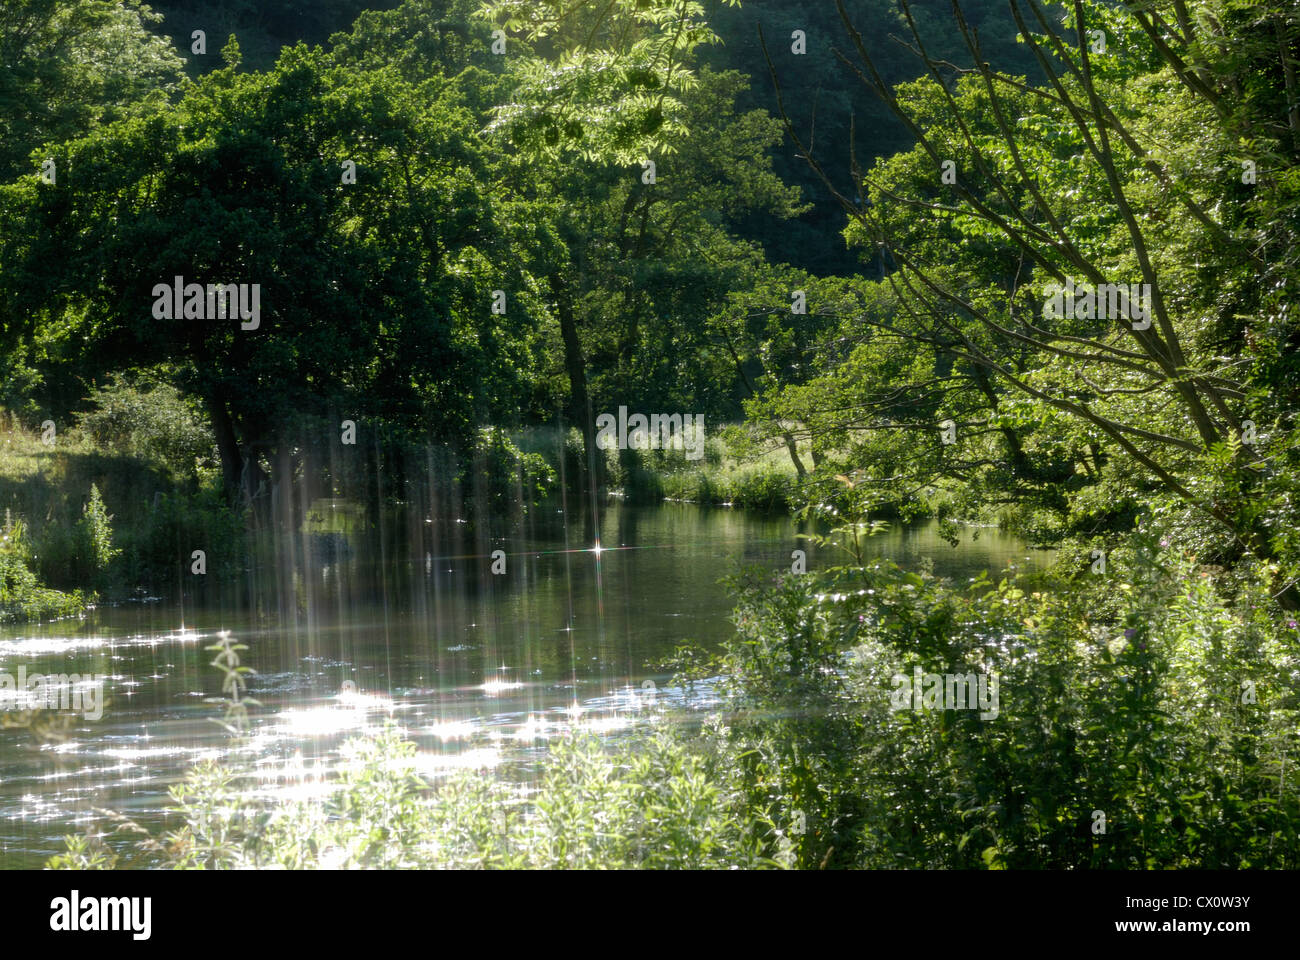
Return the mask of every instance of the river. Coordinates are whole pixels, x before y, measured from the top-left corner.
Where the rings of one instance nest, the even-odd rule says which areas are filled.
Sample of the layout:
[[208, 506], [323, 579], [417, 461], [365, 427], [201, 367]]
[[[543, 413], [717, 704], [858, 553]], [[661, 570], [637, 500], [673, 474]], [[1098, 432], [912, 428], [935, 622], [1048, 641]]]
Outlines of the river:
[[[0, 629], [0, 674], [104, 676], [104, 703], [98, 720], [79, 715], [64, 741], [41, 743], [24, 729], [0, 729], [0, 868], [35, 868], [63, 848], [62, 837], [100, 821], [95, 809], [114, 810], [156, 830], [170, 801], [167, 790], [199, 759], [224, 755], [231, 738], [221, 726], [221, 677], [207, 648], [224, 630], [249, 647], [242, 662], [257, 671], [249, 680], [250, 749], [257, 761], [261, 790], [290, 795], [317, 790], [343, 739], [393, 720], [419, 745], [419, 766], [430, 777], [465, 766], [509, 775], [544, 749], [548, 738], [576, 723], [613, 736], [636, 722], [648, 694], [681, 702], [661, 663], [684, 640], [714, 648], [728, 633], [732, 599], [720, 579], [744, 563], [789, 570], [792, 549], [806, 549], [810, 571], [820, 560], [789, 518], [684, 504], [634, 507], [613, 503], [603, 512], [594, 542], [578, 541], [559, 524], [501, 544], [508, 564], [504, 574], [492, 574], [483, 554], [434, 554], [376, 576], [344, 561], [312, 567], [291, 611], [253, 612], [223, 601], [200, 606], [147, 601], [99, 608], [82, 619]], [[1018, 541], [991, 529], [953, 549], [931, 523], [892, 529], [870, 541], [870, 551], [910, 567], [932, 557], [935, 572], [958, 579], [1036, 560]], [[691, 706], [708, 709], [707, 689]]]

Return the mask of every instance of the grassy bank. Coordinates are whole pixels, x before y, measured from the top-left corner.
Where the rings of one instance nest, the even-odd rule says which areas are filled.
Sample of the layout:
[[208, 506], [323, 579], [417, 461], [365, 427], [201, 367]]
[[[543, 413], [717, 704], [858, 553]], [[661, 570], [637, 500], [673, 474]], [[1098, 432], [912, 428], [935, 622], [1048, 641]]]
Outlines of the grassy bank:
[[219, 489], [219, 474], [207, 426], [172, 389], [157, 383], [116, 383], [95, 392], [83, 411], [64, 427], [27, 423], [0, 411], [0, 507], [13, 534], [5, 539], [3, 616], [11, 620], [36, 619], [76, 612], [95, 599], [118, 600], [175, 583], [191, 544], [203, 545], [214, 573], [229, 575], [241, 568], [242, 521], [226, 505]]
[[797, 444], [796, 451], [805, 472], [801, 478], [786, 447], [759, 446], [751, 441], [743, 427], [732, 426], [707, 439], [703, 457], [694, 461], [686, 459], [680, 451], [648, 450], [607, 451], [605, 455], [610, 488], [631, 503], [650, 504], [665, 500], [771, 511], [798, 511], [812, 504], [844, 513], [865, 509], [872, 519], [912, 521], [934, 517], [946, 518], [958, 505], [948, 490], [932, 488], [890, 499], [877, 496], [868, 502], [856, 495], [841, 471], [847, 469], [834, 457], [827, 457], [815, 468], [808, 443]]
[[721, 440], [712, 439], [707, 442], [704, 457], [697, 461], [687, 461], [676, 451], [622, 451], [608, 458], [610, 485], [632, 503], [653, 503], [668, 500], [705, 504], [734, 506], [765, 510], [787, 510], [796, 502], [798, 478], [788, 456], [782, 452], [741, 459], [729, 451]]

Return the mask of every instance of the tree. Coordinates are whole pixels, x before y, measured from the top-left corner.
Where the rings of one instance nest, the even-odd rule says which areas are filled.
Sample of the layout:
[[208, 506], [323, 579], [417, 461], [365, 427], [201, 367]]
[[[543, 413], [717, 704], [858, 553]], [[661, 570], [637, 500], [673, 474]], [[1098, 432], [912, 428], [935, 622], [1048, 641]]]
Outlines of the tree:
[[30, 153], [41, 145], [78, 135], [99, 124], [154, 109], [175, 91], [181, 79], [181, 61], [167, 41], [151, 33], [148, 26], [162, 19], [146, 5], [132, 0], [12, 0], [0, 8], [0, 154], [0, 180], [31, 171]]
[[[0, 247], [17, 258], [5, 281], [45, 294], [4, 316], [8, 333], [43, 341], [49, 374], [88, 378], [98, 372], [167, 363], [182, 390], [203, 402], [211, 417], [228, 489], [251, 497], [264, 485], [267, 464], [282, 482], [295, 468], [284, 456], [292, 425], [306, 418], [372, 418], [395, 425], [399, 435], [471, 446], [479, 428], [530, 398], [534, 322], [543, 312], [535, 281], [521, 270], [520, 245], [545, 246], [546, 238], [526, 211], [488, 194], [495, 175], [473, 114], [464, 107], [464, 81], [433, 78], [415, 86], [390, 69], [358, 70], [337, 66], [324, 51], [290, 48], [267, 74], [241, 74], [233, 44], [226, 53], [232, 65], [206, 76], [172, 109], [116, 123], [56, 149], [57, 160], [76, 173], [51, 186], [31, 178], [5, 189], [12, 203]], [[259, 285], [261, 317], [255, 329], [229, 313], [186, 316], [158, 309], [156, 288], [178, 276], [188, 283]], [[509, 316], [492, 313], [493, 289], [510, 290]]]
[[[1252, 241], [1254, 204], [1242, 200], [1239, 130], [1268, 131], [1280, 165], [1295, 166], [1288, 117], [1260, 113], [1260, 104], [1285, 111], [1285, 97], [1245, 96], [1223, 32], [1234, 28], [1232, 9], [1198, 4], [1202, 20], [1188, 19], [1181, 4], [1164, 20], [1161, 5], [1131, 12], [1076, 2], [1060, 25], [1032, 0], [1014, 0], [1011, 12], [1048, 81], [1044, 88], [993, 69], [957, 5], [955, 24], [968, 49], [971, 66], [957, 69], [933, 56], [917, 28], [912, 42], [930, 77], [903, 87], [887, 84], [842, 3], [839, 8], [863, 79], [917, 138], [917, 147], [856, 173], [862, 197], [839, 196], [852, 221], [849, 238], [885, 255], [893, 269], [887, 276], [903, 319], [888, 330], [926, 339], [953, 360], [934, 367], [943, 378], [970, 377], [985, 395], [981, 420], [1005, 439], [992, 468], [1013, 479], [1042, 467], [1042, 441], [1083, 475], [1112, 461], [1109, 482], [1131, 493], [1171, 495], [1196, 517], [1221, 531], [1220, 551], [1279, 555], [1257, 492], [1286, 445], [1248, 442], [1247, 424], [1280, 424], [1289, 415], [1250, 387], [1234, 331], [1262, 322], [1270, 307], [1259, 282], [1266, 265]], [[1149, 316], [1045, 315], [1048, 285], [1073, 281], [1094, 286], [1137, 283], [1148, 293]], [[1280, 55], [1275, 81], [1286, 89], [1288, 46], [1247, 45], [1265, 73]], [[1198, 39], [1193, 21], [1212, 23], [1213, 43]], [[1095, 30], [1110, 39], [1104, 55]], [[903, 16], [915, 27], [909, 4]]]

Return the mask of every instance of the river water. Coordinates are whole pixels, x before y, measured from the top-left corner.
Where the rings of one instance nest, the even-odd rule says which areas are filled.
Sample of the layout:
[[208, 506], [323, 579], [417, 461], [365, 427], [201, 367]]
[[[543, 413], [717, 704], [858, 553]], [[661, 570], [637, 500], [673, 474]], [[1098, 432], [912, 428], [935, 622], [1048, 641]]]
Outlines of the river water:
[[[290, 610], [213, 602], [201, 606], [146, 602], [99, 608], [82, 619], [0, 629], [0, 674], [104, 676], [104, 703], [98, 720], [79, 715], [63, 740], [42, 742], [23, 729], [0, 729], [0, 868], [35, 868], [63, 848], [62, 837], [100, 821], [96, 809], [117, 811], [154, 830], [163, 822], [169, 790], [197, 760], [224, 755], [231, 738], [222, 727], [221, 677], [207, 648], [224, 630], [249, 647], [242, 662], [256, 671], [249, 681], [251, 740], [263, 790], [289, 796], [317, 789], [344, 739], [394, 720], [419, 747], [419, 766], [429, 776], [466, 767], [509, 775], [545, 749], [546, 739], [576, 724], [611, 736], [637, 722], [647, 695], [680, 700], [662, 663], [681, 642], [715, 647], [730, 629], [731, 596], [719, 579], [747, 564], [789, 570], [793, 549], [806, 549], [810, 571], [820, 560], [789, 518], [683, 504], [636, 508], [614, 503], [605, 510], [594, 535], [579, 539], [560, 525], [500, 544], [508, 557], [505, 575], [493, 575], [481, 552], [427, 553], [376, 574], [344, 559], [310, 566]], [[936, 524], [894, 528], [870, 541], [871, 552], [911, 567], [929, 556], [937, 573], [960, 579], [1036, 560], [1016, 540], [989, 529], [955, 549], [938, 537]], [[708, 709], [707, 686], [692, 706]]]

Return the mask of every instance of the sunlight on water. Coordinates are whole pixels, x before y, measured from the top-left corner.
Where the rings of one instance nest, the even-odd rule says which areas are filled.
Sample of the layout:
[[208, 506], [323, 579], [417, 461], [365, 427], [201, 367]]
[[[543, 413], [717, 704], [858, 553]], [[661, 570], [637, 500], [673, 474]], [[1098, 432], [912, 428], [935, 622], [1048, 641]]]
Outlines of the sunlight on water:
[[484, 747], [465, 751], [458, 754], [439, 754], [423, 751], [418, 752], [415, 757], [413, 766], [417, 772], [430, 776], [441, 776], [461, 770], [492, 769], [501, 764], [503, 760], [502, 752], [498, 749]]
[[[0, 657], [20, 656], [25, 658], [36, 655], [64, 654], [89, 649], [169, 646], [175, 644], [196, 642], [200, 635], [182, 629], [177, 631], [152, 635], [140, 635], [121, 637], [109, 637], [31, 636], [0, 640]], [[46, 626], [58, 626], [57, 622]]]
[[629, 730], [638, 722], [633, 716], [612, 716], [601, 718], [594, 718], [583, 721], [580, 725], [581, 731], [602, 735], [608, 735], [616, 732]]
[[277, 715], [274, 721], [277, 731], [262, 737], [319, 737], [346, 732], [361, 732], [379, 729], [379, 724], [373, 723], [364, 709], [353, 708], [321, 707], [286, 711]]
[[517, 682], [513, 682], [497, 679], [493, 679], [482, 684], [477, 688], [485, 694], [489, 696], [497, 696], [506, 691], [524, 688], [524, 684]]
[[474, 724], [467, 721], [439, 721], [424, 727], [416, 731], [419, 735], [438, 738], [444, 742], [455, 740], [467, 740], [476, 735], [478, 729]]

